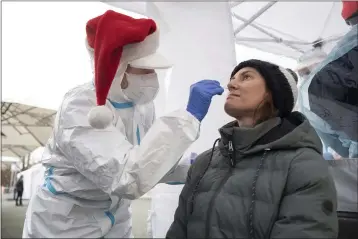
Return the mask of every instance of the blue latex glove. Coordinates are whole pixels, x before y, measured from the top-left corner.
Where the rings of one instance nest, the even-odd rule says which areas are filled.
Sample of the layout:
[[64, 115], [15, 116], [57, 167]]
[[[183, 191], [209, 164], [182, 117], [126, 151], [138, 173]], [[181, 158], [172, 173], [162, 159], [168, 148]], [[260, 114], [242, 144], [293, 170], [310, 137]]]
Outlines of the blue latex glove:
[[201, 122], [206, 115], [208, 111], [213, 96], [216, 95], [221, 95], [224, 91], [225, 90], [221, 87], [219, 82], [214, 80], [202, 80], [190, 86], [190, 93], [189, 100], [187, 106], [187, 111], [189, 112]]

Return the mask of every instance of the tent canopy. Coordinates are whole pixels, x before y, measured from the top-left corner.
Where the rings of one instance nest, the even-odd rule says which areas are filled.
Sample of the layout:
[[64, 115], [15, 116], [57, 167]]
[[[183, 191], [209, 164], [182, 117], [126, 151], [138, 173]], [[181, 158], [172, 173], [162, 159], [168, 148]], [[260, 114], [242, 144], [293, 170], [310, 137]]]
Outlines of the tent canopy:
[[[292, 58], [297, 59], [305, 52], [312, 49], [314, 41], [321, 39], [324, 43], [324, 51], [330, 51], [338, 39], [343, 36], [347, 32], [349, 28], [341, 16], [342, 4], [340, 1], [336, 2], [329, 2], [321, 1], [317, 2], [263, 1], [258, 2], [254, 1], [242, 1], [229, 2], [231, 9], [234, 32], [234, 37], [237, 44], [259, 49], [263, 51], [281, 55]], [[146, 11], [145, 2], [124, 2], [102, 1], [111, 5], [141, 14], [146, 16]], [[165, 25], [165, 19], [160, 19], [163, 21], [162, 25]]]
[[277, 1], [263, 2], [240, 1], [232, 4], [232, 10], [234, 31], [236, 43], [260, 49], [265, 51], [283, 55], [297, 59], [305, 52], [311, 49], [314, 42], [321, 39], [324, 44], [324, 51], [330, 51], [338, 39], [342, 37], [349, 29], [347, 25], [341, 16], [342, 2], [288, 2], [279, 2]]
[[2, 156], [19, 157], [23, 157], [27, 155], [37, 148], [41, 146], [45, 145], [52, 131], [52, 126], [56, 111], [45, 109], [15, 103], [1, 102], [1, 116], [2, 126], [1, 130], [2, 146]]

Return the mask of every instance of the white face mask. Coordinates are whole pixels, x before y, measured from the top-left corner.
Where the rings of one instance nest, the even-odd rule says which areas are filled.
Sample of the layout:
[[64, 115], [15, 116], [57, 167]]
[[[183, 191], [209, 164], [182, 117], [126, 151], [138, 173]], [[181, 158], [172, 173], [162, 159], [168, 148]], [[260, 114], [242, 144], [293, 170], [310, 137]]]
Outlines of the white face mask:
[[131, 101], [136, 104], [145, 104], [150, 102], [154, 100], [158, 93], [159, 89], [159, 83], [158, 78], [156, 73], [146, 74], [145, 75], [133, 74], [125, 73], [127, 81], [128, 81], [128, 86], [126, 89], [122, 89], [123, 92], [126, 97]]

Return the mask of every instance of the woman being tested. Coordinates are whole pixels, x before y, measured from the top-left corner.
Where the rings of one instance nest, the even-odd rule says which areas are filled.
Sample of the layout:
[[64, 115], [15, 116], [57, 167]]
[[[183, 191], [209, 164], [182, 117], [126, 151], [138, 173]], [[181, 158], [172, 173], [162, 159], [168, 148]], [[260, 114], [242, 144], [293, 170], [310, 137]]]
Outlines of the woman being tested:
[[229, 93], [224, 107], [227, 114], [237, 119], [220, 129], [221, 138], [216, 141], [212, 149], [199, 155], [189, 171], [186, 183], [181, 193], [173, 222], [167, 234], [166, 238], [248, 238], [252, 239], [277, 238], [337, 238], [338, 232], [337, 206], [335, 185], [328, 170], [328, 166], [322, 156], [322, 144], [314, 129], [301, 113], [292, 112], [297, 97], [296, 76], [292, 71], [267, 62], [256, 60], [241, 62], [233, 71], [228, 85]]

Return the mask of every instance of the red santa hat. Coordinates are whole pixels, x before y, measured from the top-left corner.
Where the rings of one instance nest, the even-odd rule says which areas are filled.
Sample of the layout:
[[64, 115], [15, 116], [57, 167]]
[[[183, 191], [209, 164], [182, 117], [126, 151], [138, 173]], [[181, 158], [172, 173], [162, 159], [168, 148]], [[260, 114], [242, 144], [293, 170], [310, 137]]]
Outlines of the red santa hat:
[[159, 45], [159, 32], [155, 22], [151, 19], [137, 19], [109, 10], [102, 15], [88, 21], [86, 26], [87, 40], [87, 48], [94, 57], [94, 78], [97, 102], [97, 106], [90, 110], [88, 117], [90, 125], [95, 128], [102, 129], [107, 127], [113, 121], [113, 116], [111, 112], [105, 105], [108, 94], [114, 78], [116, 74], [123, 74], [128, 64], [135, 68], [150, 69], [164, 69], [172, 67], [165, 58], [156, 52]]
[[356, 14], [357, 17], [358, 13], [358, 1], [342, 1], [343, 3], [342, 13], [342, 17], [346, 20], [347, 20], [352, 17]]

